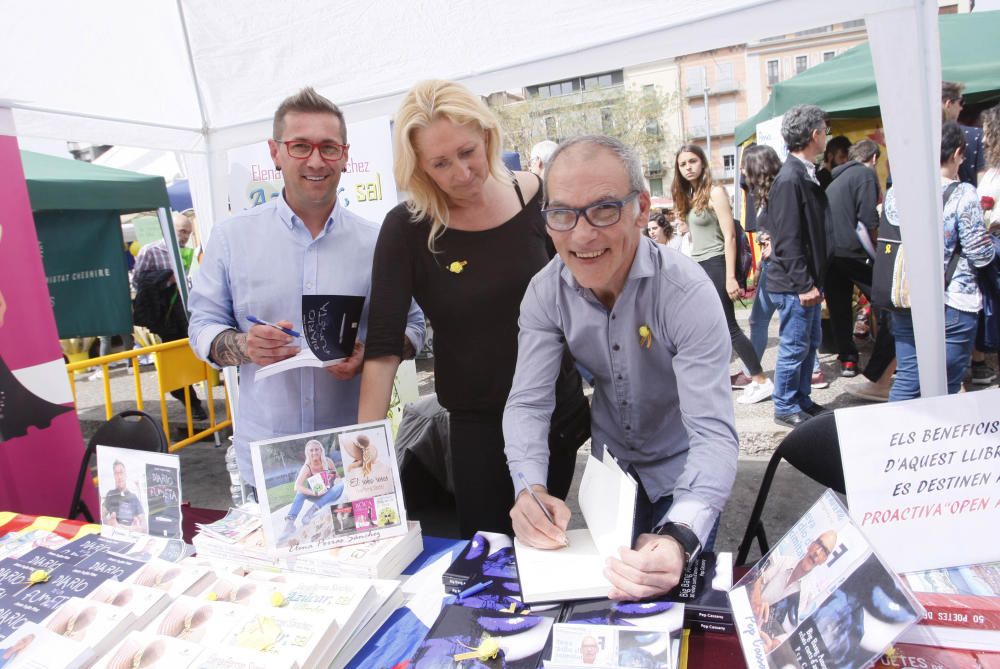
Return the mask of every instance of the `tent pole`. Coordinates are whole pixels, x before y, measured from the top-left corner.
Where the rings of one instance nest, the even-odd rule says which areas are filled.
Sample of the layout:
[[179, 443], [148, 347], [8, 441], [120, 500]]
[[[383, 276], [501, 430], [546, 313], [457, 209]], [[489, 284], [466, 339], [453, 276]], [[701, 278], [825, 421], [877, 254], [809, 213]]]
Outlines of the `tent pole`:
[[[941, 178], [939, 174], [941, 129], [940, 94], [941, 69], [937, 14], [938, 4], [929, 0], [913, 0], [913, 7], [890, 10], [865, 16], [887, 144], [892, 162], [893, 185], [905, 251], [905, 261], [912, 299], [912, 314], [919, 368], [921, 395], [925, 397], [947, 394], [944, 330], [944, 288]], [[937, 268], [937, 271], [921, 271], [921, 268]]]

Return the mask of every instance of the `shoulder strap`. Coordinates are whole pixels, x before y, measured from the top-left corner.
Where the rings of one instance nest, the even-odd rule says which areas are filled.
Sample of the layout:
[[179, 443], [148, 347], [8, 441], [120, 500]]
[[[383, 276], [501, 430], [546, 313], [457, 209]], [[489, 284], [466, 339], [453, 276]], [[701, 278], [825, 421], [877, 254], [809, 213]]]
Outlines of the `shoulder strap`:
[[516, 177], [512, 173], [512, 178], [513, 186], [517, 195], [522, 209], [526, 206], [526, 203]]
[[[962, 251], [961, 242], [956, 223], [956, 244], [947, 266], [945, 277], [945, 289], [946, 291], [952, 279], [957, 267]], [[950, 184], [945, 190], [943, 196], [943, 205], [946, 205], [950, 198], [961, 182], [957, 181]]]

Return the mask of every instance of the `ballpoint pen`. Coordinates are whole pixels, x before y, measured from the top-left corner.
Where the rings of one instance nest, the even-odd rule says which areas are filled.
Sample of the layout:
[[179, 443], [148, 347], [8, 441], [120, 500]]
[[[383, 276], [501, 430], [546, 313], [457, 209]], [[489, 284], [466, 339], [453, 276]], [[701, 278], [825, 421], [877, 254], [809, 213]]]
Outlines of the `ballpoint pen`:
[[471, 586], [462, 591], [457, 595], [457, 599], [460, 600], [478, 593], [487, 588], [493, 584], [493, 580], [487, 580]]
[[[523, 473], [518, 471], [518, 477], [525, 489], [541, 510], [547, 519], [552, 525], [556, 525], [554, 518], [552, 516], [528, 483]], [[563, 541], [567, 546], [569, 545], [568, 540], [564, 537]]]
[[279, 330], [288, 335], [295, 337], [301, 337], [301, 334], [291, 329], [280, 326], [276, 324], [258, 318], [252, 315], [245, 316], [248, 322], [260, 325], [269, 326]]

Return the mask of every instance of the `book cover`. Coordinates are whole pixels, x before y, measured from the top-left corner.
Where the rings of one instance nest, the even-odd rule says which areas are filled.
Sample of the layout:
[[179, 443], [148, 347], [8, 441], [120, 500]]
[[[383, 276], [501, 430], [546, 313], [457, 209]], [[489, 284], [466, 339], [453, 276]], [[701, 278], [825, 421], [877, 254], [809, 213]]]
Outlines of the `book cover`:
[[295, 356], [260, 368], [255, 372], [255, 380], [262, 380], [287, 370], [305, 367], [327, 367], [349, 357], [353, 353], [365, 300], [364, 296], [322, 295], [302, 295], [302, 318], [301, 337], [298, 342], [302, 349]]
[[128, 578], [127, 582], [148, 587], [152, 587], [168, 593], [173, 599], [182, 595], [196, 595], [205, 590], [216, 578], [215, 574], [211, 569], [204, 567], [167, 562], [154, 558]]
[[299, 669], [299, 665], [293, 660], [250, 650], [232, 647], [208, 647], [203, 650], [188, 667], [188, 669]]
[[125, 634], [130, 630], [135, 622], [134, 618], [128, 610], [91, 600], [73, 597], [67, 600], [55, 610], [42, 623], [45, 628], [58, 635], [76, 642], [93, 650], [96, 656], [100, 656], [108, 650]]
[[709, 552], [700, 555], [685, 571], [677, 587], [662, 599], [679, 602], [685, 604], [685, 620], [693, 622], [702, 621], [719, 625], [725, 625], [732, 629], [733, 617], [727, 593], [732, 586], [733, 562], [732, 553], [722, 552], [717, 554]]
[[36, 529], [27, 529], [17, 532], [12, 532], [0, 537], [0, 560], [10, 557], [17, 558], [37, 548], [45, 548], [49, 550], [56, 550], [67, 544], [69, 540], [55, 533]]
[[0, 641], [9, 636], [24, 624], [30, 622], [40, 622], [49, 614], [49, 610], [35, 603], [32, 598], [24, 599], [30, 589], [38, 586], [31, 583], [31, 576], [36, 570], [13, 559], [0, 560]]
[[[513, 543], [511, 538], [505, 534], [486, 532], [476, 532], [455, 560], [441, 576], [447, 593], [457, 594], [475, 579], [483, 575], [484, 565], [494, 554], [506, 548], [506, 554], [512, 554]], [[511, 559], [510, 575], [516, 579], [516, 561]]]
[[68, 542], [56, 549], [58, 553], [74, 558], [78, 561], [96, 553], [107, 552], [124, 553], [132, 547], [134, 541], [108, 538], [98, 534], [83, 536]]
[[922, 617], [923, 611], [907, 587], [879, 558], [834, 493], [828, 490], [773, 548], [729, 591], [734, 620], [748, 667], [758, 669], [840, 667], [844, 669], [861, 669], [870, 665], [900, 634]]
[[680, 629], [669, 630], [658, 626], [646, 627], [558, 623], [553, 626], [551, 659], [544, 661], [547, 669], [566, 669], [588, 667], [651, 667], [657, 669], [673, 669], [673, 641], [680, 638]]
[[303, 667], [322, 666], [324, 658], [328, 663], [330, 658], [323, 657], [324, 652], [339, 628], [336, 622], [331, 617], [273, 607], [254, 613], [239, 623], [221, 641], [222, 645], [247, 649], [286, 660], [293, 660]]
[[199, 531], [222, 541], [233, 543], [239, 541], [261, 526], [261, 519], [260, 510], [257, 504], [248, 504], [238, 508], [230, 508], [225, 517], [209, 524], [197, 524]]
[[229, 602], [215, 601], [200, 597], [181, 596], [174, 600], [152, 623], [148, 629], [156, 634], [203, 645], [217, 645], [238, 625], [244, 625], [248, 618], [255, 614], [252, 610]]
[[155, 634], [151, 632], [135, 630], [131, 632], [103, 658], [95, 665], [95, 669], [187, 669], [195, 659], [205, 650], [197, 644]]
[[928, 614], [920, 624], [944, 627], [957, 627], [983, 630], [1000, 631], [1000, 562], [907, 573], [902, 575]]
[[872, 665], [871, 669], [899, 669], [903, 668], [922, 669], [1000, 669], [1000, 651], [996, 652], [967, 650], [903, 643], [896, 642], [890, 652], [880, 658]]
[[535, 669], [548, 649], [551, 629], [559, 612], [559, 608], [517, 615], [451, 605], [444, 607], [411, 661], [408, 669], [437, 669], [443, 666], [467, 666], [457, 658], [472, 652], [471, 659], [476, 657], [475, 650], [483, 644], [494, 645], [498, 652], [494, 659], [477, 662], [476, 666], [493, 669]]
[[108, 526], [102, 532], [124, 533], [124, 537], [136, 542], [143, 534], [182, 540], [180, 500], [181, 488], [179, 456], [175, 455], [98, 445], [96, 450], [102, 525]]
[[135, 620], [135, 629], [143, 629], [157, 616], [164, 610], [171, 600], [169, 596], [161, 590], [108, 579], [104, 581], [100, 586], [88, 595], [87, 599], [124, 609], [132, 615]]
[[[251, 454], [254, 465], [266, 547], [274, 557], [284, 557], [393, 537], [407, 533], [407, 523], [397, 462], [388, 421], [383, 421], [343, 427], [251, 443]], [[321, 494], [308, 485], [308, 478], [325, 471], [329, 484]]]
[[85, 646], [60, 636], [35, 623], [25, 623], [0, 643], [0, 667], [15, 669], [46, 669], [58, 667], [62, 669], [77, 669], [88, 666], [93, 658], [93, 653]]
[[670, 630], [680, 630], [684, 628], [685, 606], [679, 603], [667, 601], [648, 601], [630, 602], [605, 599], [578, 601], [568, 604], [564, 622], [578, 624], [614, 626], [655, 627]]

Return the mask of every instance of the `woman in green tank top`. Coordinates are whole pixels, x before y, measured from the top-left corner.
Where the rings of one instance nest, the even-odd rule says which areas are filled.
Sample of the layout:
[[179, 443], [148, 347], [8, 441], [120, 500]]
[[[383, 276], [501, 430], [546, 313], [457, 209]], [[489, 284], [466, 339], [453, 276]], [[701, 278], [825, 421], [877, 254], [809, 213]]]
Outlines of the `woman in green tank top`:
[[715, 286], [724, 310], [733, 347], [753, 378], [738, 400], [742, 404], [751, 404], [770, 398], [773, 392], [773, 384], [763, 372], [759, 359], [750, 341], [740, 328], [736, 320], [732, 301], [739, 295], [739, 286], [736, 279], [736, 233], [728, 194], [722, 186], [713, 184], [706, 156], [699, 145], [685, 143], [678, 151], [675, 158], [675, 172], [672, 190], [675, 210], [679, 218], [687, 222], [692, 242], [691, 257], [701, 265]]

